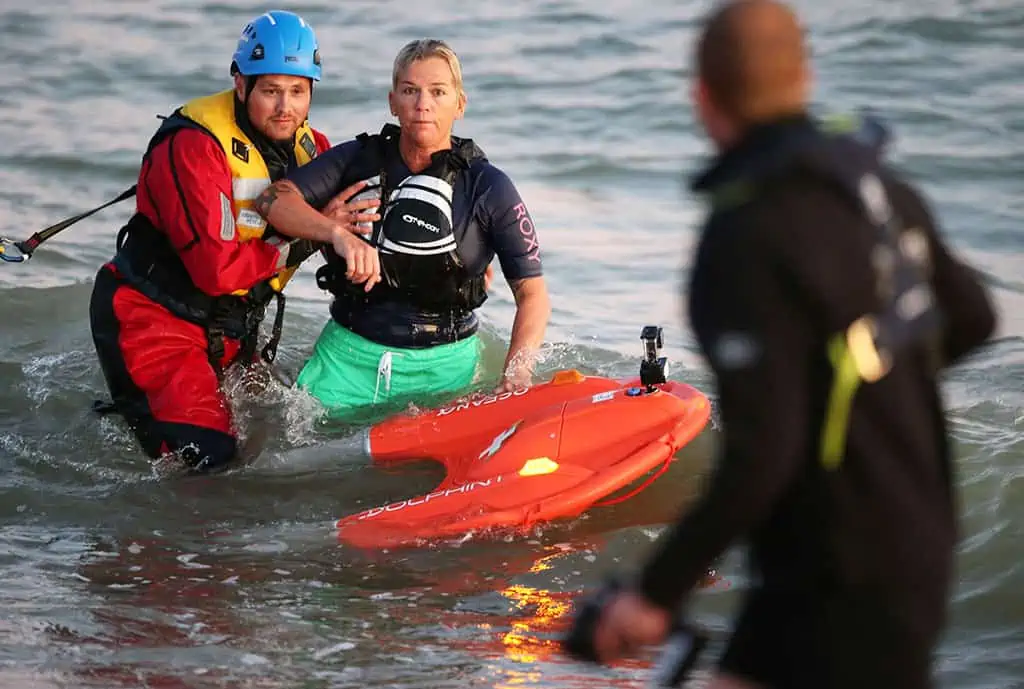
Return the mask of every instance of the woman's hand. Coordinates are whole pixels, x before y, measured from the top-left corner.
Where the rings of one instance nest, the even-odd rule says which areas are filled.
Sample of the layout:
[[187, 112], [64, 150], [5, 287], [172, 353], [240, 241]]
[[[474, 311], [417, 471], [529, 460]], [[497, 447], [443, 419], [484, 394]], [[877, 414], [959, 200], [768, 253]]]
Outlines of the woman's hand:
[[532, 384], [532, 371], [530, 366], [521, 366], [514, 370], [507, 370], [499, 383], [493, 391], [493, 394], [500, 394], [508, 392], [513, 392], [526, 389]]
[[495, 391], [498, 394], [528, 387], [532, 384], [533, 370], [550, 314], [550, 303], [545, 281], [541, 276], [509, 281], [516, 303], [516, 313], [513, 324], [511, 337], [503, 375]]
[[359, 236], [338, 225], [332, 233], [332, 242], [334, 251], [346, 260], [346, 278], [356, 284], [365, 284], [365, 291], [370, 291], [374, 285], [381, 280], [379, 256], [376, 248]]

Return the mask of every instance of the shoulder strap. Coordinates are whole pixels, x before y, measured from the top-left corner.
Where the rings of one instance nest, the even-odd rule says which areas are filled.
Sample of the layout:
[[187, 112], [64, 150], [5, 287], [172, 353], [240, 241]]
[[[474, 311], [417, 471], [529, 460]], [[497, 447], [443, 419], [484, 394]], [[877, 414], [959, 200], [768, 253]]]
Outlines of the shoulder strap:
[[488, 159], [484, 151], [477, 145], [473, 139], [452, 136], [452, 142], [453, 144], [452, 149], [456, 152], [470, 164], [478, 161], [487, 162]]
[[217, 140], [216, 136], [208, 129], [181, 114], [181, 108], [177, 108], [170, 116], [157, 116], [162, 120], [161, 124], [151, 138], [143, 155], [143, 159], [147, 158], [155, 147], [168, 136], [173, 133], [182, 129], [195, 129], [203, 132]]

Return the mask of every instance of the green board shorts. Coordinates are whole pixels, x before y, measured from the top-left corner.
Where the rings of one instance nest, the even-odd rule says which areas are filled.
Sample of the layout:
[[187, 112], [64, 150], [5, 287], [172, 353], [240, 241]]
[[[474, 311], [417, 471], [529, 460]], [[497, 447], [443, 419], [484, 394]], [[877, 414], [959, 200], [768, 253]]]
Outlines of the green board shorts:
[[296, 385], [321, 403], [331, 419], [351, 421], [367, 420], [374, 416], [394, 412], [412, 402], [422, 407], [441, 402], [468, 391], [474, 383], [481, 368], [482, 342], [478, 334], [456, 342], [420, 349], [390, 347], [376, 343], [356, 334], [331, 320], [327, 323], [316, 342], [312, 356], [304, 365], [296, 380]]

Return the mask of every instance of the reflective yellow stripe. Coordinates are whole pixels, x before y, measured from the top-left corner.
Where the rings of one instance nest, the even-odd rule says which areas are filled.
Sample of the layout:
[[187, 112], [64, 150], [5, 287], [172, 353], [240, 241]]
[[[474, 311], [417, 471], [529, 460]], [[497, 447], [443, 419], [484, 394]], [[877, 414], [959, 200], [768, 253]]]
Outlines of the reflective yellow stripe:
[[[270, 185], [270, 178], [247, 178], [235, 177], [232, 181], [232, 192], [237, 213], [235, 221], [241, 241], [246, 241], [261, 238], [267, 226], [266, 222], [253, 208], [253, 200]], [[284, 262], [285, 256], [281, 261], [282, 266]]]
[[819, 125], [824, 132], [831, 134], [846, 134], [861, 129], [863, 120], [861, 116], [856, 113], [831, 113], [820, 118]]
[[264, 241], [279, 251], [279, 254], [276, 268], [280, 270], [285, 266], [291, 246], [287, 237], [278, 235], [274, 235]]
[[821, 440], [821, 462], [827, 470], [835, 470], [841, 463], [845, 448], [850, 415], [854, 396], [861, 381], [854, 359], [848, 347], [845, 333], [840, 333], [831, 339], [828, 346], [828, 355], [833, 368], [833, 381], [830, 391]]
[[247, 178], [235, 177], [232, 181], [232, 190], [234, 201], [250, 201], [255, 199], [270, 183], [270, 178]]
[[828, 345], [828, 354], [833, 370], [834, 379], [831, 387], [821, 440], [821, 460], [826, 469], [835, 470], [840, 465], [845, 452], [847, 435], [854, 396], [862, 382], [874, 383], [885, 376], [891, 368], [891, 357], [877, 350], [874, 339], [876, 328], [874, 319], [870, 316], [864, 316], [852, 323], [846, 331], [831, 338]]

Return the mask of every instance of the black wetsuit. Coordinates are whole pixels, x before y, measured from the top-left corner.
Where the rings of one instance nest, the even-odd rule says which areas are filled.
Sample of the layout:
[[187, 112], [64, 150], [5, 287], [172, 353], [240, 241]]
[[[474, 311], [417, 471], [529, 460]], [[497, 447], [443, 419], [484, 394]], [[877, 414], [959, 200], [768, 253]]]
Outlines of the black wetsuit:
[[[797, 166], [775, 176], [747, 197], [714, 208], [702, 233], [689, 288], [689, 320], [716, 378], [723, 430], [723, 450], [705, 497], [666, 534], [640, 576], [640, 589], [649, 600], [673, 608], [695, 586], [711, 563], [737, 539], [747, 541], [753, 585], [722, 663], [723, 670], [778, 689], [833, 687], [913, 689], [931, 686], [931, 655], [944, 627], [957, 531], [949, 441], [935, 372], [937, 363], [949, 365], [981, 345], [993, 332], [996, 319], [988, 297], [972, 270], [949, 254], [921, 197], [880, 162], [876, 172], [903, 227], [923, 229], [931, 254], [931, 287], [945, 323], [929, 346], [916, 345], [899, 353], [890, 372], [875, 383], [861, 385], [852, 404], [842, 462], [833, 472], [822, 466], [820, 445], [834, 373], [826, 352], [829, 338], [880, 304], [869, 257], [877, 236], [865, 212], [829, 178]], [[694, 181], [695, 191], [721, 194], [749, 170], [777, 158], [789, 139], [826, 138], [810, 119], [799, 116], [756, 128]]]

